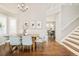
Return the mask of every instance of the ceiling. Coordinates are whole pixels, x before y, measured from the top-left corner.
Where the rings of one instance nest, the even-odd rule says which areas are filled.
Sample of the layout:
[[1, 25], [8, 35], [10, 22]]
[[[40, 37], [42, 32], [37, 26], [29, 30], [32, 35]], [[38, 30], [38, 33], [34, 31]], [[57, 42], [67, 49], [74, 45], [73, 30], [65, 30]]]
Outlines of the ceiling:
[[[50, 11], [51, 8], [52, 10], [56, 8], [58, 5], [59, 4], [53, 3], [54, 4], [49, 3], [51, 4], [47, 3], [28, 3], [25, 5], [29, 7], [28, 11], [30, 11], [30, 10], [34, 12], [35, 14], [35, 12], [38, 13], [45, 11], [48, 12], [46, 11]], [[16, 14], [20, 12], [20, 11], [17, 6], [19, 4], [17, 3], [0, 3], [0, 8], [1, 8], [11, 13]]]
[[[78, 5], [79, 7], [79, 4], [77, 3], [75, 4], [71, 3], [73, 4], [63, 3], [62, 4], [56, 3], [26, 3], [26, 7], [27, 6], [30, 8], [26, 11], [28, 12], [37, 13], [39, 13], [37, 14], [45, 12], [50, 15], [51, 14], [52, 14], [56, 11], [57, 11], [60, 5]], [[18, 3], [0, 3], [0, 11], [3, 12], [5, 11], [5, 13], [20, 14], [21, 12], [18, 8], [18, 6], [17, 8]]]

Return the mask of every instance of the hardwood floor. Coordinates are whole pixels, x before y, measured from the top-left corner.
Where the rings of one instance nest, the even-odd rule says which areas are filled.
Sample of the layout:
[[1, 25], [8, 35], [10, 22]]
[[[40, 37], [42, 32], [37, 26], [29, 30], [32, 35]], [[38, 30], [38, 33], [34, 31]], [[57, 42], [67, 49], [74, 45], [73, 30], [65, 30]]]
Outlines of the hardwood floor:
[[[33, 51], [26, 50], [22, 51], [24, 50], [18, 51], [20, 50], [15, 50], [13, 54], [11, 53], [6, 55], [8, 55], [12, 56], [10, 55], [15, 56], [75, 56], [75, 54], [74, 54], [67, 49], [66, 48], [55, 41], [49, 41], [48, 44], [45, 44], [43, 49], [40, 49]], [[4, 50], [3, 49], [3, 51], [4, 51]]]

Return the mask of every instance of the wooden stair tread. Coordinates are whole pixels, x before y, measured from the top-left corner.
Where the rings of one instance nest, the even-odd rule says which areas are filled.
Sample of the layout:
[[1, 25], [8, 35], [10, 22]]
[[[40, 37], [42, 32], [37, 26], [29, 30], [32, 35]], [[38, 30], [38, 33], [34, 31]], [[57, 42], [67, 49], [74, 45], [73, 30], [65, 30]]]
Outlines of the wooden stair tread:
[[72, 40], [66, 39], [68, 41], [77, 45], [79, 45], [79, 43], [76, 42]]
[[79, 49], [78, 49], [71, 45], [66, 42], [63, 42], [64, 44], [76, 51], [79, 52]]
[[72, 34], [79, 34], [79, 32], [74, 32], [76, 31], [72, 32]]
[[72, 33], [71, 35], [79, 36], [79, 34], [76, 34]]
[[79, 36], [76, 35], [72, 35], [71, 33], [70, 37], [79, 38]]
[[75, 31], [75, 32], [79, 32], [79, 31]]
[[74, 37], [70, 36], [68, 37], [74, 39], [79, 40], [79, 38]]

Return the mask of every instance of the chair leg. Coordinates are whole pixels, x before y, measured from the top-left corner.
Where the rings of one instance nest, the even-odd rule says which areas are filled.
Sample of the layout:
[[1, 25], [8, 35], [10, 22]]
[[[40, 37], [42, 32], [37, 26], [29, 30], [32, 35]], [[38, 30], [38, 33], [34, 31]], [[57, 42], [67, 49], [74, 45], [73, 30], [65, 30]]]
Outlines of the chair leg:
[[24, 52], [24, 44], [22, 49], [23, 49]]
[[30, 53], [31, 51], [31, 45], [30, 47]]
[[28, 49], [31, 53], [32, 48], [31, 44], [30, 46], [23, 46], [23, 52], [24, 50], [28, 51]]
[[26, 46], [26, 50], [28, 51], [28, 46]]
[[18, 50], [20, 51], [20, 46], [18, 46]]
[[32, 45], [33, 51], [35, 51], [35, 47], [34, 44]]

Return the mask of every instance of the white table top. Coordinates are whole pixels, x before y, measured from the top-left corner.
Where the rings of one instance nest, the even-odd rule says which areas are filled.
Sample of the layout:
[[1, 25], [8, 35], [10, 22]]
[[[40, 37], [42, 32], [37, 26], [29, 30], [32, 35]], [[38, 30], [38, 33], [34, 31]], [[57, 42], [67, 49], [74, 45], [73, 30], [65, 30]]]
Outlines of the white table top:
[[43, 42], [43, 40], [39, 39], [34, 42]]

